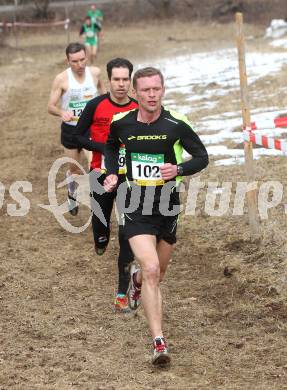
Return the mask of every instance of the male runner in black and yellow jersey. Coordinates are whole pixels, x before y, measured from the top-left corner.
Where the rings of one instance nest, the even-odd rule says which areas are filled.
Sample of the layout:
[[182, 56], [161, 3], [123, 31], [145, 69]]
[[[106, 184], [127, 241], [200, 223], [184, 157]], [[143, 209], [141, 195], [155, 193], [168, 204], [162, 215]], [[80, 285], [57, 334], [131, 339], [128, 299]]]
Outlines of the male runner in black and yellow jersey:
[[[124, 214], [124, 234], [129, 241], [134, 254], [140, 263], [141, 269], [134, 272], [131, 279], [130, 296], [131, 306], [135, 309], [141, 292], [143, 305], [153, 338], [154, 352], [152, 360], [152, 364], [164, 364], [169, 362], [170, 358], [162, 330], [162, 302], [159, 284], [164, 275], [171, 257], [173, 245], [176, 241], [176, 234], [177, 218], [179, 211], [179, 195], [176, 187], [182, 176], [195, 174], [207, 166], [208, 162], [208, 156], [205, 148], [186, 117], [162, 107], [161, 103], [164, 92], [164, 80], [160, 71], [151, 67], [136, 71], [134, 76], [133, 85], [140, 108], [129, 112], [116, 115], [111, 125], [109, 137], [106, 146], [105, 158], [107, 171], [107, 176], [104, 183], [105, 190], [109, 192], [113, 191], [117, 184], [118, 156], [120, 145], [124, 143], [126, 150], [126, 176], [129, 188], [127, 192], [130, 203]], [[183, 148], [191, 155], [193, 159], [183, 162], [182, 156]]]

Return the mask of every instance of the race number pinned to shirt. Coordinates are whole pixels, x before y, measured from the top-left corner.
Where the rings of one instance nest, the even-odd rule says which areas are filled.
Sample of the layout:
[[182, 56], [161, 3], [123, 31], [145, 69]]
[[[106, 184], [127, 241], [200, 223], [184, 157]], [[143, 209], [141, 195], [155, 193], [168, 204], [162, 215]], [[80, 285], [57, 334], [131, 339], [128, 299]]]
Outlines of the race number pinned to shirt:
[[[119, 167], [118, 174], [125, 174], [126, 172], [126, 168], [125, 159], [126, 151], [124, 147], [120, 147], [119, 152], [119, 156], [118, 163]], [[102, 156], [101, 165], [101, 170], [104, 174], [106, 171], [105, 162], [105, 158], [103, 154]]]
[[70, 109], [73, 113], [73, 118], [71, 122], [73, 122], [77, 123], [86, 105], [88, 100], [85, 100], [81, 101], [70, 101], [69, 104], [69, 111]]
[[136, 184], [143, 186], [157, 186], [162, 185], [166, 182], [162, 178], [160, 171], [160, 167], [164, 165], [164, 154], [153, 154], [135, 153], [131, 153], [132, 175], [134, 180]]
[[121, 174], [125, 174], [126, 172], [126, 166], [125, 159], [126, 151], [124, 147], [120, 147], [119, 152], [119, 157], [118, 161], [119, 169], [118, 173]]
[[95, 34], [93, 30], [89, 30], [86, 32], [86, 36], [89, 38], [93, 38]]

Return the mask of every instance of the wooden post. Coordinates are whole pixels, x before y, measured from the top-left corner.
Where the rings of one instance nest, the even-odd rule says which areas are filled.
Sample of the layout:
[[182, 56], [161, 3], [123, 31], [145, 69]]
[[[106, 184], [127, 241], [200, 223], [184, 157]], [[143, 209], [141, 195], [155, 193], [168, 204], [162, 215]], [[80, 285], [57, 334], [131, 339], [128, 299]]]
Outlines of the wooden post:
[[15, 40], [15, 46], [17, 50], [19, 46], [18, 38], [18, 34], [16, 22], [17, 22], [17, 16], [18, 0], [14, 0], [14, 4], [13, 19], [13, 32]]
[[[236, 37], [237, 39], [237, 44], [239, 67], [240, 80], [241, 102], [242, 113], [243, 123], [243, 128], [250, 127], [250, 114], [248, 90], [246, 69], [245, 56], [245, 41], [243, 31], [243, 17], [242, 13], [237, 12], [235, 16], [236, 17], [237, 33]], [[250, 226], [252, 235], [254, 236], [259, 234], [259, 228], [257, 208], [257, 191], [258, 190], [254, 189], [247, 192], [247, 198], [249, 221]], [[254, 181], [253, 151], [253, 146], [251, 142], [244, 141], [245, 167], [247, 179], [249, 183]]]
[[5, 19], [3, 17], [2, 22], [2, 36], [0, 33], [0, 45], [4, 44], [7, 36], [8, 34], [7, 35], [8, 29], [7, 24]]

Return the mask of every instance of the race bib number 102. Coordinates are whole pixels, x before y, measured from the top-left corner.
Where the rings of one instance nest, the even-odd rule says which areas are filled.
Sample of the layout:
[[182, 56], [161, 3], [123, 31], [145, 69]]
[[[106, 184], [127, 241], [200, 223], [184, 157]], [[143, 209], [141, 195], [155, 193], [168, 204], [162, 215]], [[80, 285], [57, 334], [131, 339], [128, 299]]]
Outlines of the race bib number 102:
[[132, 176], [136, 184], [143, 186], [154, 186], [163, 185], [165, 181], [161, 178], [160, 168], [164, 163], [164, 154], [153, 154], [135, 153], [131, 153]]

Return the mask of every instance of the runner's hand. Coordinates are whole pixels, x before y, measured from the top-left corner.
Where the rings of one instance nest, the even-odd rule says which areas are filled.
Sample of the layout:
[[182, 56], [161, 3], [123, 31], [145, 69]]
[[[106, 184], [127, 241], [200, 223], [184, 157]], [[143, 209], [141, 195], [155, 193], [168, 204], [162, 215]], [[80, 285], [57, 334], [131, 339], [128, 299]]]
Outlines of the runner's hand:
[[62, 111], [61, 114], [61, 118], [64, 122], [68, 122], [72, 120], [73, 118], [73, 113], [70, 111]]
[[115, 189], [117, 185], [118, 179], [117, 175], [112, 174], [110, 175], [109, 175], [105, 178], [104, 183], [103, 185], [106, 192], [111, 192]]
[[161, 175], [164, 180], [170, 180], [177, 176], [177, 165], [173, 165], [170, 163], [166, 163], [160, 167], [160, 169]]

